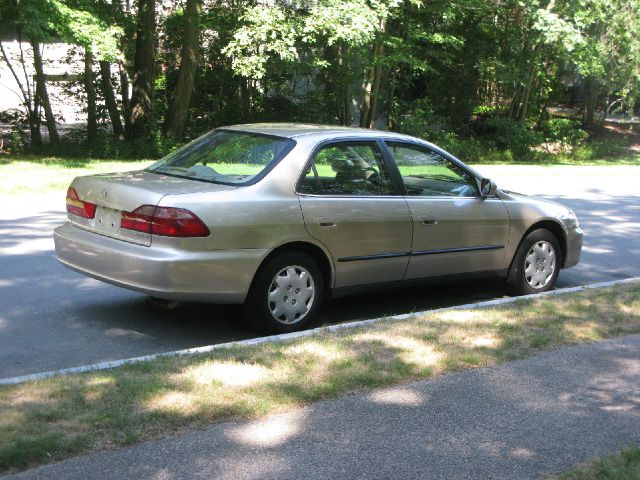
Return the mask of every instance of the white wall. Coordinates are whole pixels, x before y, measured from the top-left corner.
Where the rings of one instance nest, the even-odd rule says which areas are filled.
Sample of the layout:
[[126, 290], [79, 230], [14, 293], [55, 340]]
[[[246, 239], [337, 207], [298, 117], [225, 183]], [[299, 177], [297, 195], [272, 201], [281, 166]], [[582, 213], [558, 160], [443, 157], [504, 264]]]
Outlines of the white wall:
[[[84, 69], [82, 56], [75, 54], [72, 46], [62, 43], [44, 44], [42, 54], [45, 74], [59, 75], [68, 74], [82, 74]], [[73, 95], [64, 94], [62, 87], [62, 82], [47, 81], [47, 87], [54, 113], [61, 123], [77, 123], [86, 121], [86, 114], [82, 112], [82, 107]], [[28, 77], [32, 92], [34, 84], [33, 55], [31, 47], [27, 42], [9, 41], [3, 41], [2, 45], [10, 60], [22, 84], [26, 87]], [[18, 85], [6, 63], [0, 54], [0, 111], [22, 107], [22, 98]], [[25, 62], [26, 74], [20, 61], [20, 47], [22, 47]], [[71, 62], [66, 62], [67, 56], [71, 56]]]

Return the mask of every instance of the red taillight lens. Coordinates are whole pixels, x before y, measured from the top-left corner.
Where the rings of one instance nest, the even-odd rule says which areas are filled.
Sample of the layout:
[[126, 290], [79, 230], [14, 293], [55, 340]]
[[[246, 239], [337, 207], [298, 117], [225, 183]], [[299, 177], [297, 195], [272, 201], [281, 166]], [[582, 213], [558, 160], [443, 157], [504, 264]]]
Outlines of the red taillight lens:
[[96, 206], [97, 205], [89, 202], [81, 201], [75, 189], [69, 186], [67, 193], [66, 202], [66, 206], [67, 212], [80, 217], [88, 219], [93, 219], [95, 216]]
[[156, 207], [149, 205], [144, 205], [137, 208], [132, 212], [122, 212], [121, 221], [121, 228], [156, 235], [174, 237], [205, 237], [210, 235], [210, 231], [206, 225], [193, 213], [185, 209], [166, 207]]

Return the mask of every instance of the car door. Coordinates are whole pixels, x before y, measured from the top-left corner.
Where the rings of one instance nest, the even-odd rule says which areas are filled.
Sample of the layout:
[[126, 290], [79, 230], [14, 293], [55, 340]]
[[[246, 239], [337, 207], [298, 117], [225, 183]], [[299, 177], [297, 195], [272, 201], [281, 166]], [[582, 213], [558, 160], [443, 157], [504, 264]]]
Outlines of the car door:
[[483, 198], [480, 194], [477, 178], [468, 170], [442, 153], [422, 145], [387, 140], [386, 146], [396, 165], [405, 188], [405, 197], [411, 213], [414, 227], [410, 261], [405, 278], [409, 279], [477, 271], [497, 270], [503, 267], [509, 235], [510, 223], [508, 212], [502, 201], [498, 197]]
[[306, 228], [310, 235], [326, 246], [333, 258], [335, 267], [335, 287], [342, 287], [381, 282], [402, 280], [407, 267], [412, 238], [412, 218], [406, 202], [393, 182], [379, 143], [375, 141], [343, 140], [323, 144], [313, 153], [305, 173], [297, 188]]

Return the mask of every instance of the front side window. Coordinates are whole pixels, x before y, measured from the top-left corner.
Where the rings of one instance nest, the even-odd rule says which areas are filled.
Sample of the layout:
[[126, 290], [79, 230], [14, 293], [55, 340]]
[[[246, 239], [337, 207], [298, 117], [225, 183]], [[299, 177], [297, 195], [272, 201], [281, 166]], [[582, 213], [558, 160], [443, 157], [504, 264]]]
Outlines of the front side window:
[[475, 177], [437, 152], [420, 146], [396, 142], [386, 142], [389, 149], [398, 167], [408, 195], [413, 196], [449, 196], [472, 197], [479, 196], [478, 186]]
[[314, 157], [299, 185], [298, 190], [301, 193], [328, 195], [376, 196], [393, 194], [392, 186], [381, 154], [375, 142], [341, 142], [322, 147]]
[[284, 138], [272, 137], [246, 132], [215, 130], [200, 137], [172, 153], [150, 166], [147, 170], [168, 175], [216, 183], [239, 185], [247, 183], [259, 175], [271, 164], [280, 160], [290, 151], [294, 144], [292, 140]]

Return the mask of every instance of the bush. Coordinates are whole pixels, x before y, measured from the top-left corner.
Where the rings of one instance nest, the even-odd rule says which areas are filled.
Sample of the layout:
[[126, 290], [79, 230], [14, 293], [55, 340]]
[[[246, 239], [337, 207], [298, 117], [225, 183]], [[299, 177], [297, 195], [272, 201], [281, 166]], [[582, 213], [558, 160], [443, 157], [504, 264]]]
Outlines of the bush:
[[66, 132], [57, 146], [49, 143], [44, 143], [40, 146], [28, 145], [24, 152], [37, 155], [56, 156], [68, 158], [122, 159], [152, 159], [159, 158], [176, 149], [179, 146], [164, 138], [159, 130], [147, 136], [132, 140], [124, 141], [116, 139], [109, 132], [100, 132], [94, 141], [89, 144], [86, 140], [86, 132], [82, 129], [77, 129], [71, 132]]
[[542, 142], [542, 135], [538, 132], [533, 131], [525, 125], [507, 118], [497, 117], [490, 117], [475, 126], [476, 130], [483, 135], [485, 140], [493, 143], [498, 149], [511, 151], [515, 160], [527, 160], [532, 158], [533, 153], [531, 148], [536, 145]]
[[412, 102], [394, 105], [394, 110], [398, 112], [407, 112], [398, 115], [397, 123], [396, 127], [399, 132], [426, 139], [429, 139], [435, 135], [443, 133], [446, 125], [444, 119], [436, 114], [427, 99], [423, 98]]
[[29, 128], [27, 118], [23, 111], [18, 109], [12, 109], [4, 111], [0, 111], [0, 124], [7, 124], [9, 128], [0, 130], [0, 136], [2, 140], [0, 143], [2, 146], [0, 152], [9, 152], [14, 153], [23, 151], [29, 136], [27, 133]]
[[580, 128], [580, 122], [577, 120], [565, 118], [552, 118], [542, 124], [540, 128], [546, 142], [559, 142], [566, 145], [574, 146], [588, 137], [588, 133]]

